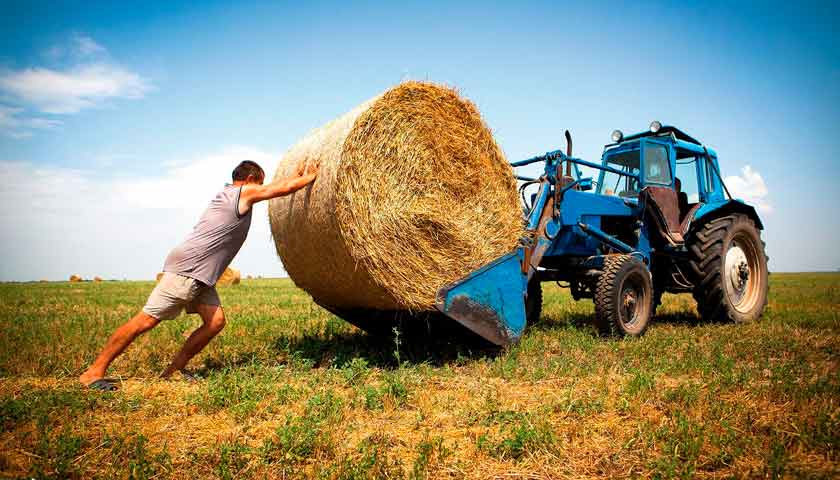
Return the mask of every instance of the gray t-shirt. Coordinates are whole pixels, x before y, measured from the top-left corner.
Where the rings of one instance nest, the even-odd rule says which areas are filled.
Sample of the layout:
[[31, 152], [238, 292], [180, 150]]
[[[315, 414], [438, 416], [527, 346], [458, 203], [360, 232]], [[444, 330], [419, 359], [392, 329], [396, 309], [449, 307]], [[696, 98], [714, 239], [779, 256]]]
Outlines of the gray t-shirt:
[[184, 242], [171, 251], [165, 261], [163, 271], [174, 273], [195, 279], [207, 285], [214, 285], [240, 249], [246, 238], [251, 223], [252, 209], [243, 215], [239, 215], [239, 200], [242, 187], [227, 184], [214, 198]]

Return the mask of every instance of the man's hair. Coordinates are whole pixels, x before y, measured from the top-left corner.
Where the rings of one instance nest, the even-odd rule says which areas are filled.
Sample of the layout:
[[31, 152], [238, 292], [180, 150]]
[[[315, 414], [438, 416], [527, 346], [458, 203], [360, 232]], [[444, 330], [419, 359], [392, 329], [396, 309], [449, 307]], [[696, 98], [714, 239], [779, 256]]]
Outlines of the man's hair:
[[244, 160], [233, 170], [232, 175], [233, 181], [242, 181], [246, 180], [248, 176], [252, 176], [256, 178], [266, 178], [263, 170], [256, 162], [249, 160]]

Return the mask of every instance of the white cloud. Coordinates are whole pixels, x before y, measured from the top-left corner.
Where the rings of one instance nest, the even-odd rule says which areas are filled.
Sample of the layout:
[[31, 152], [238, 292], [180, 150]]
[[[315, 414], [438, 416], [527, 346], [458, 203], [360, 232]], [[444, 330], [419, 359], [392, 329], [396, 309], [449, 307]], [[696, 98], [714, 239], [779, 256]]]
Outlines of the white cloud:
[[[159, 270], [168, 251], [185, 237], [213, 196], [229, 178], [233, 168], [242, 159], [251, 159], [262, 165], [270, 178], [280, 157], [252, 147], [232, 146], [208, 154], [173, 162], [172, 166], [162, 168], [160, 175], [148, 177], [114, 176], [107, 174], [112, 169], [88, 170], [40, 166], [25, 162], [0, 161], [0, 221], [4, 226], [0, 235], [0, 246], [4, 253], [4, 268], [0, 273], [0, 280], [38, 279], [42, 278], [63, 279], [75, 272], [87, 278], [97, 275], [107, 278], [151, 278]], [[284, 273], [274, 251], [267, 220], [267, 205], [263, 203], [255, 206], [251, 231], [248, 240], [233, 265], [247, 274], [279, 276]]]
[[748, 203], [755, 206], [758, 210], [766, 213], [770, 213], [774, 210], [772, 205], [769, 201], [769, 191], [761, 175], [748, 164], [742, 168], [742, 175], [730, 176], [725, 177], [725, 183], [734, 197], [742, 199]]
[[46, 53], [46, 57], [54, 62], [70, 63], [66, 68], [52, 68], [45, 66], [37, 66], [16, 70], [0, 70], [0, 91], [5, 101], [16, 106], [0, 105], [0, 133], [10, 138], [27, 138], [33, 135], [33, 130], [51, 129], [61, 124], [60, 120], [34, 116], [32, 112], [51, 114], [74, 114], [86, 109], [102, 106], [115, 99], [139, 99], [154, 88], [149, 80], [132, 71], [110, 62], [107, 49], [85, 34], [74, 34], [67, 44], [53, 46]]
[[79, 66], [67, 71], [60, 71], [39, 67], [10, 72], [0, 75], [0, 88], [17, 99], [34, 107], [43, 112], [57, 114], [69, 114], [100, 105], [111, 99], [120, 98], [135, 99], [142, 98], [151, 88], [149, 82], [137, 74], [117, 66], [104, 63]]
[[21, 116], [24, 109], [0, 105], [0, 133], [13, 138], [26, 138], [32, 136], [31, 129], [45, 130], [52, 129], [61, 125], [62, 121], [39, 117], [29, 117]]

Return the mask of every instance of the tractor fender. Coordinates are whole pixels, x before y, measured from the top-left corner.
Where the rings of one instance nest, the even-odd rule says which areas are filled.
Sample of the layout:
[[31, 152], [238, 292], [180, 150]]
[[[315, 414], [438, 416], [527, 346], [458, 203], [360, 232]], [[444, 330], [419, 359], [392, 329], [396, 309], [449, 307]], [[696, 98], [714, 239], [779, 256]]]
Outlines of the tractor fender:
[[743, 202], [743, 201], [736, 199], [721, 201], [702, 205], [695, 213], [692, 219], [692, 228], [696, 225], [702, 225], [707, 220], [736, 213], [744, 214], [752, 219], [758, 229], [763, 230], [763, 225], [754, 207]]

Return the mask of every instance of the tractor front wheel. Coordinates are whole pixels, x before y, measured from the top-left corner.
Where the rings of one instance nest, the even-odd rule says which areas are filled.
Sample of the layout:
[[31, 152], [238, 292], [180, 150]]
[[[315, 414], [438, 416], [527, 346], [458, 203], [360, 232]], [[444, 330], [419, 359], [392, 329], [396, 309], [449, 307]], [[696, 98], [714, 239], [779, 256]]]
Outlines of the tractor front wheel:
[[716, 322], [741, 322], [755, 320], [762, 314], [767, 303], [768, 283], [767, 259], [759, 231], [748, 216], [735, 214], [714, 219], [708, 222], [697, 231], [690, 242], [691, 265], [695, 280], [694, 296], [702, 320]]
[[596, 320], [600, 331], [604, 334], [615, 333], [626, 336], [639, 336], [643, 334], [648, 325], [653, 308], [653, 287], [650, 272], [643, 262], [637, 258], [629, 255], [608, 255], [605, 260], [603, 271], [598, 280], [594, 297]]

